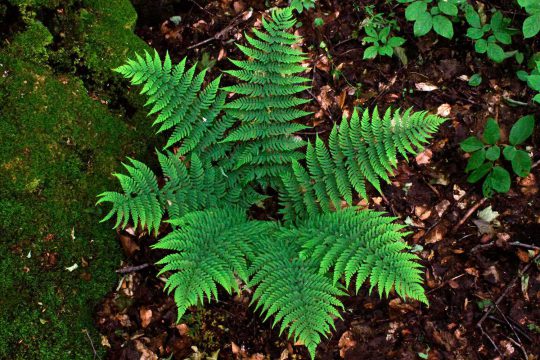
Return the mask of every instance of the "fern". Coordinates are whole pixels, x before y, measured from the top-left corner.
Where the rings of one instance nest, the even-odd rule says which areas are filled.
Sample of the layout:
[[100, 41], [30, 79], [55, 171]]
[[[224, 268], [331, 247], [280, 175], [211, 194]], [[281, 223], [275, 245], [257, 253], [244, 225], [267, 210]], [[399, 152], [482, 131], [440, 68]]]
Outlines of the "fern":
[[[137, 85], [141, 85], [159, 132], [170, 132], [165, 148], [173, 148], [175, 152], [157, 153], [165, 184], [143, 163], [131, 159], [125, 166], [128, 174], [116, 174], [123, 192], [108, 191], [99, 195], [98, 203], [112, 204], [103, 221], [116, 217], [115, 227], [126, 227], [130, 222], [157, 235], [161, 223], [167, 218], [173, 230], [153, 247], [171, 252], [158, 263], [163, 266], [160, 274], [168, 274], [166, 288], [178, 304], [178, 321], [189, 307], [217, 298], [219, 286], [229, 292], [238, 291], [239, 280], [254, 288], [252, 305], [292, 338], [305, 344], [313, 358], [318, 343], [330, 332], [343, 307], [340, 299], [353, 282], [356, 293], [365, 282], [381, 296], [388, 296], [393, 290], [399, 296], [428, 303], [422, 284], [422, 271], [417, 256], [409, 253], [403, 238], [407, 234], [394, 218], [369, 210], [359, 210], [351, 206], [358, 195], [367, 199], [368, 183], [381, 193], [381, 184], [389, 181], [398, 163], [398, 154], [405, 158], [420, 151], [445, 119], [422, 112], [387, 110], [382, 117], [377, 111], [358, 113], [334, 126], [327, 145], [318, 137], [313, 145], [296, 136], [307, 127], [295, 121], [309, 114], [297, 107], [308, 101], [298, 97], [309, 80], [299, 75], [305, 69], [299, 64], [306, 58], [301, 50], [294, 48], [300, 39], [288, 32], [295, 24], [291, 8], [272, 11], [270, 20], [262, 19], [262, 30], [253, 29], [253, 35], [246, 35], [247, 45], [237, 45], [250, 60], [232, 60], [239, 69], [226, 71], [240, 82], [220, 90], [220, 77], [205, 84], [205, 71], [196, 74], [195, 66], [186, 68], [186, 59], [173, 66], [168, 54], [163, 61], [156, 55], [138, 56], [116, 70]], [[278, 190], [284, 223], [248, 220], [248, 208], [265, 198], [254, 190], [261, 185], [270, 185]], [[230, 102], [226, 102], [228, 92], [237, 95]]]
[[121, 66], [115, 70], [130, 80], [133, 85], [144, 85], [140, 93], [149, 96], [145, 106], [152, 106], [148, 115], [159, 114], [152, 125], [159, 125], [158, 133], [167, 130], [172, 130], [165, 148], [169, 148], [174, 145], [181, 144], [178, 150], [179, 155], [184, 155], [196, 148], [209, 130], [224, 106], [226, 94], [219, 91], [220, 78], [214, 79], [206, 88], [202, 86], [205, 79], [206, 70], [196, 74], [196, 63], [188, 69], [186, 65], [186, 57], [174, 67], [167, 52], [163, 63], [156, 51], [153, 58], [147, 51], [144, 58], [136, 53], [136, 60], [129, 59], [125, 65]]
[[397, 154], [407, 158], [408, 154], [415, 154], [423, 149], [423, 144], [427, 143], [431, 136], [446, 119], [423, 112], [414, 112], [410, 109], [404, 112], [387, 110], [382, 118], [376, 108], [371, 114], [366, 109], [361, 117], [355, 109], [349, 122], [345, 117], [339, 126], [334, 126], [329, 138], [329, 149], [319, 137], [314, 144], [308, 143], [306, 154], [307, 169], [297, 161], [293, 161], [291, 170], [281, 174], [282, 186], [282, 212], [287, 220], [293, 220], [331, 211], [341, 208], [343, 198], [349, 206], [353, 201], [353, 197], [356, 193], [367, 199], [366, 183], [370, 183], [381, 193], [381, 179], [390, 184], [390, 177], [397, 166]]
[[239, 124], [223, 141], [241, 143], [233, 149], [227, 169], [245, 182], [257, 179], [264, 181], [277, 176], [287, 168], [292, 161], [302, 159], [302, 154], [296, 150], [306, 145], [304, 142], [293, 135], [307, 126], [292, 122], [311, 113], [295, 108], [309, 101], [294, 96], [310, 87], [304, 84], [310, 79], [296, 75], [307, 70], [299, 64], [307, 58], [301, 50], [290, 48], [301, 40], [287, 31], [295, 25], [291, 7], [273, 11], [270, 21], [262, 19], [263, 32], [253, 28], [253, 36], [245, 35], [249, 46], [236, 45], [250, 60], [231, 60], [239, 69], [225, 72], [240, 80], [239, 84], [226, 87], [223, 90], [240, 95], [237, 99], [225, 105], [226, 113], [238, 120]]
[[218, 298], [218, 284], [230, 293], [234, 290], [238, 290], [237, 274], [242, 281], [248, 281], [249, 275], [247, 258], [253, 257], [255, 240], [262, 234], [267, 234], [275, 225], [269, 222], [247, 222], [245, 211], [240, 208], [216, 209], [192, 212], [169, 221], [176, 229], [152, 247], [156, 249], [165, 249], [175, 251], [157, 263], [165, 265], [159, 273], [174, 272], [168, 279], [165, 288], [170, 293], [174, 293], [174, 298], [178, 308], [178, 320], [182, 317], [188, 307], [204, 302], [205, 297], [209, 300]]
[[123, 193], [107, 191], [98, 195], [99, 199], [97, 204], [108, 202], [112, 203], [112, 208], [101, 222], [106, 221], [116, 216], [117, 220], [114, 227], [126, 227], [131, 220], [136, 227], [138, 225], [156, 234], [165, 214], [168, 213], [170, 217], [179, 217], [193, 211], [214, 207], [219, 204], [226, 203], [247, 206], [263, 200], [263, 196], [251, 189], [238, 188], [228, 189], [225, 179], [221, 174], [218, 168], [203, 163], [196, 153], [190, 157], [189, 169], [177, 155], [157, 153], [162, 172], [166, 181], [162, 188], [158, 187], [157, 177], [151, 169], [144, 164], [136, 160], [130, 159], [132, 165], [125, 165], [129, 175], [119, 174], [114, 175], [119, 179]]

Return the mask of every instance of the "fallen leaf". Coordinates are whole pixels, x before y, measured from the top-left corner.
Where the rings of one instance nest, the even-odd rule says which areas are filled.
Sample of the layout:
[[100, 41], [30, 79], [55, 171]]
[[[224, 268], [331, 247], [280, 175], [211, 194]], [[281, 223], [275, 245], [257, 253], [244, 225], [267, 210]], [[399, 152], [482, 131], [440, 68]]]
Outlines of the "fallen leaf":
[[148, 309], [144, 308], [146, 307], [141, 307], [139, 312], [140, 314], [141, 324], [142, 328], [146, 328], [150, 323], [152, 319], [152, 310]]
[[433, 155], [431, 150], [429, 149], [427, 149], [422, 152], [418, 154], [415, 158], [416, 162], [418, 165], [422, 165], [429, 164], [431, 160], [432, 155]]
[[437, 86], [430, 83], [424, 82], [420, 82], [422, 83], [416, 83], [415, 86], [417, 90], [426, 92], [430, 92], [438, 89], [438, 87]]
[[136, 251], [140, 250], [140, 249], [139, 245], [135, 242], [131, 236], [125, 235], [121, 233], [119, 233], [119, 238], [123, 249], [127, 256], [132, 256]]
[[422, 206], [416, 206], [414, 212], [415, 210], [415, 215], [421, 220], [423, 221], [429, 218], [431, 214], [431, 210], [426, 207]]
[[451, 111], [451, 105], [447, 103], [440, 105], [437, 110], [437, 115], [444, 117], [446, 117], [450, 115]]
[[443, 215], [447, 210], [451, 203], [447, 200], [445, 199], [440, 202], [435, 206], [435, 210], [440, 218], [441, 217], [444, 216]]
[[340, 357], [345, 359], [345, 355], [348, 350], [356, 346], [356, 341], [354, 341], [352, 332], [351, 331], [347, 331], [342, 334], [342, 335], [339, 340], [338, 344]]

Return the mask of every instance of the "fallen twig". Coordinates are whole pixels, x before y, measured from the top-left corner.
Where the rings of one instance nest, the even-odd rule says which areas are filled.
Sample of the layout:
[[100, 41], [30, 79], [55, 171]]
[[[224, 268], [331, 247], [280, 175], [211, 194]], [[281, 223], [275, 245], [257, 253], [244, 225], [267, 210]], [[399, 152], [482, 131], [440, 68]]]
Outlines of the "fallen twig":
[[[498, 306], [516, 284], [518, 280], [523, 276], [536, 261], [540, 256], [540, 252], [520, 271], [519, 271], [517, 275], [506, 288], [496, 301], [484, 311], [484, 314], [480, 320], [478, 321], [477, 326], [481, 332], [491, 343], [502, 356], [501, 351], [491, 337], [485, 331], [483, 327], [483, 322], [490, 316], [494, 309], [498, 309]], [[524, 358], [527, 359], [527, 357]]]
[[95, 360], [98, 356], [91, 337], [90, 336], [87, 330], [88, 329], [85, 329], [81, 330], [85, 333], [90, 342], [93, 351], [94, 357]]
[[[201, 46], [212, 41], [222, 39], [231, 29], [239, 24], [241, 19], [244, 17], [245, 13], [241, 13], [232, 20], [230, 24], [220, 31], [211, 37], [207, 39], [195, 44], [188, 47], [187, 49], [190, 50], [197, 47]], [[251, 16], [246, 17], [249, 19], [250, 17]]]
[[115, 272], [120, 274], [124, 274], [132, 272], [135, 272], [146, 268], [152, 265], [148, 263], [144, 263], [146, 264], [143, 264], [135, 266], [130, 266], [116, 270]]
[[487, 198], [482, 198], [482, 199], [469, 209], [465, 215], [451, 231], [456, 232], [469, 218], [476, 210], [486, 202]]

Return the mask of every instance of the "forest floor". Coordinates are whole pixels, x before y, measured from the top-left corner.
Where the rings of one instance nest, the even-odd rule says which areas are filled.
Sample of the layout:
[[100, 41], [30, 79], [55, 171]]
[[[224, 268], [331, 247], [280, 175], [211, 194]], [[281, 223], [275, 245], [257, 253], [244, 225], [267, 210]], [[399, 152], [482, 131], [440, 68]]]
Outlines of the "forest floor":
[[[396, 18], [406, 41], [407, 66], [396, 57], [362, 61], [364, 47], [359, 38], [366, 4], [375, 4], [375, 12], [390, 13], [394, 9], [384, 1], [320, 0], [315, 10], [300, 13], [297, 33], [305, 38], [302, 47], [308, 54], [312, 90], [305, 95], [314, 98], [305, 108], [316, 113], [304, 121], [313, 128], [305, 133], [306, 137], [327, 136], [332, 125], [356, 106], [364, 108], [412, 108], [437, 113], [449, 118], [424, 152], [408, 162], [401, 163], [391, 183], [383, 187], [384, 197], [371, 191], [370, 207], [392, 213], [415, 232], [406, 239], [421, 257], [426, 270], [426, 286], [430, 306], [403, 302], [395, 296], [383, 300], [365, 289], [345, 301], [346, 309], [331, 336], [318, 346], [318, 359], [537, 359], [540, 352], [540, 274], [537, 261], [540, 243], [539, 149], [540, 133], [538, 129], [532, 138], [533, 170], [527, 178], [515, 179], [509, 193], [483, 199], [480, 185], [468, 184], [464, 170], [466, 159], [458, 144], [468, 136], [481, 133], [487, 118], [494, 117], [501, 126], [503, 142], [507, 139], [510, 127], [519, 117], [532, 113], [540, 115], [538, 108], [526, 104], [531, 95], [525, 84], [516, 78], [517, 65], [511, 61], [498, 65], [476, 54], [472, 44], [464, 36], [465, 29], [457, 27], [454, 41], [432, 35], [418, 39], [413, 36], [411, 23], [406, 22], [400, 9]], [[119, 287], [107, 295], [96, 309], [95, 318], [109, 359], [208, 358], [233, 359], [308, 359], [307, 351], [281, 336], [249, 308], [250, 293], [227, 297], [202, 309], [192, 308], [181, 324], [176, 324], [176, 310], [173, 299], [163, 292], [164, 280], [155, 276], [159, 270], [152, 264], [162, 255], [148, 249], [157, 239], [129, 230], [118, 234], [127, 258], [119, 276]], [[187, 1], [152, 7], [140, 0], [134, 2], [140, 17], [135, 32], [162, 55], [168, 50], [175, 63], [185, 56], [211, 67], [210, 74], [234, 67], [227, 59], [241, 57], [232, 41], [242, 41], [243, 33], [256, 25], [266, 8], [263, 1]], [[520, 19], [511, 2], [493, 1], [490, 5]], [[471, 87], [466, 79], [479, 72], [484, 80], [478, 87]], [[311, 25], [317, 16], [325, 20], [321, 28]], [[170, 19], [173, 15], [182, 17], [177, 26]], [[540, 50], [538, 39], [532, 49]]]

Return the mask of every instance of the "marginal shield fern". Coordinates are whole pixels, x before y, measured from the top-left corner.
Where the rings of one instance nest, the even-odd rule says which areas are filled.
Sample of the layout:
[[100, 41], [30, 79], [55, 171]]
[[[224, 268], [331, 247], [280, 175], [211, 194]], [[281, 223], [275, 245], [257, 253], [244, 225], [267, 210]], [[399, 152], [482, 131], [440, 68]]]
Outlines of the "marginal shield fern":
[[[300, 38], [289, 33], [295, 22], [291, 7], [272, 11], [270, 19], [262, 18], [262, 28], [246, 35], [247, 45], [237, 45], [248, 60], [234, 60], [237, 69], [225, 72], [239, 80], [236, 84], [220, 89], [220, 79], [205, 81], [206, 71], [196, 73], [195, 66], [188, 67], [186, 59], [173, 66], [169, 55], [162, 61], [158, 55], [139, 57], [116, 70], [136, 84], [142, 84], [159, 132], [168, 131], [165, 147], [174, 151], [157, 154], [161, 170], [159, 177], [143, 163], [130, 159], [126, 174], [117, 174], [122, 192], [107, 191], [99, 195], [98, 203], [109, 203], [113, 206], [103, 220], [116, 217], [116, 226], [137, 225], [159, 237], [159, 225], [166, 221], [173, 227], [153, 247], [170, 251], [159, 263], [163, 267], [160, 273], [168, 277], [166, 287], [178, 304], [178, 322], [189, 307], [217, 298], [219, 287], [228, 292], [238, 291], [239, 281], [254, 289], [252, 305], [294, 340], [302, 342], [314, 358], [317, 345], [331, 330], [343, 307], [341, 300], [353, 282], [356, 293], [365, 282], [382, 296], [396, 295], [428, 303], [422, 284], [422, 267], [403, 240], [403, 226], [381, 213], [352, 207], [357, 196], [368, 198], [369, 184], [381, 193], [381, 182], [389, 182], [400, 155], [404, 157], [418, 152], [445, 119], [422, 112], [388, 110], [381, 116], [377, 109], [358, 113], [334, 126], [327, 144], [319, 137], [313, 144], [300, 138], [297, 134], [307, 127], [298, 121], [309, 113], [298, 107], [308, 101], [299, 96], [306, 89], [308, 80], [300, 75], [305, 56], [297, 47]], [[250, 207], [265, 198], [256, 191], [261, 185], [273, 187], [279, 194], [283, 222], [251, 220], [248, 215]]]

